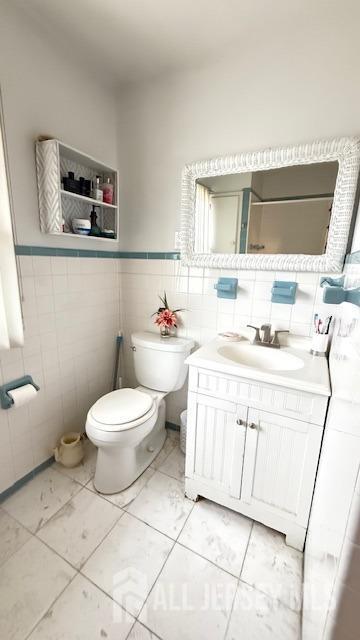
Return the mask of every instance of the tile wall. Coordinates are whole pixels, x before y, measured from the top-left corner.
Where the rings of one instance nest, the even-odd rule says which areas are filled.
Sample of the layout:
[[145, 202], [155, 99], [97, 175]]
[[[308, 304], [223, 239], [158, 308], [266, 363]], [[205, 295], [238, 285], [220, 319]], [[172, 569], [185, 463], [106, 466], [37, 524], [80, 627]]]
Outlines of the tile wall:
[[[130, 337], [132, 331], [155, 330], [152, 314], [159, 305], [158, 295], [166, 291], [170, 306], [185, 309], [180, 315], [179, 335], [191, 337], [200, 345], [213, 338], [221, 330], [237, 330], [248, 323], [259, 325], [268, 320], [276, 328], [290, 329], [293, 333], [310, 336], [314, 311], [327, 315], [339, 310], [323, 303], [318, 274], [250, 271], [239, 272], [184, 268], [179, 260], [165, 259], [108, 258], [20, 255], [18, 259], [21, 278], [25, 332], [25, 348], [0, 353], [0, 384], [29, 373], [41, 388], [36, 400], [21, 408], [7, 411], [0, 410], [2, 445], [0, 449], [0, 493], [51, 456], [58, 437], [66, 430], [83, 430], [87, 411], [92, 403], [111, 388], [115, 355], [115, 337], [120, 329], [125, 337], [122, 355], [122, 373], [124, 385], [135, 385]], [[295, 306], [270, 303], [273, 279], [294, 279], [299, 283]], [[238, 300], [222, 300], [217, 298], [214, 285], [220, 275], [239, 277]], [[179, 425], [181, 412], [186, 406], [186, 388], [167, 397], [167, 420]]]
[[58, 437], [66, 430], [82, 430], [88, 409], [99, 396], [110, 390], [111, 386], [115, 356], [115, 338], [119, 329], [119, 300], [120, 296], [119, 273], [120, 261], [115, 259], [58, 257], [22, 255], [18, 258], [21, 277], [25, 331], [25, 346], [21, 349], [14, 349], [0, 353], [0, 384], [10, 381], [25, 374], [30, 374], [41, 388], [36, 399], [20, 408], [0, 411], [1, 444], [0, 449], [0, 493], [51, 456]]
[[[122, 305], [122, 326], [125, 338], [124, 349], [125, 379], [129, 385], [135, 384], [132, 365], [132, 354], [129, 348], [129, 339], [132, 331], [143, 330], [155, 330], [151, 315], [159, 305], [158, 294], [166, 290], [170, 307], [186, 309], [181, 314], [181, 324], [177, 334], [191, 337], [200, 345], [213, 338], [219, 331], [239, 329], [249, 323], [259, 326], [265, 322], [270, 322], [276, 329], [289, 329], [293, 333], [305, 336], [311, 336], [314, 311], [325, 316], [338, 312], [338, 306], [325, 305], [322, 302], [323, 290], [319, 287], [320, 275], [312, 273], [294, 273], [262, 271], [236, 271], [193, 268], [184, 268], [179, 260], [147, 260], [127, 259], [121, 261], [121, 282], [124, 305]], [[274, 279], [285, 280], [295, 280], [298, 284], [296, 301], [295, 305], [277, 304], [271, 303], [271, 289]], [[239, 282], [238, 296], [236, 300], [218, 299], [214, 287], [219, 276], [237, 277]], [[167, 399], [167, 420], [179, 425], [179, 412], [186, 407], [186, 389], [170, 395]]]
[[[360, 613], [358, 605], [360, 594], [359, 584], [360, 568], [360, 332], [360, 308], [347, 302], [338, 307], [337, 318], [329, 361], [331, 374], [332, 390], [327, 419], [305, 550], [304, 582], [303, 639], [308, 640], [319, 638], [326, 640], [356, 640], [359, 636]], [[348, 264], [345, 268], [345, 284], [347, 288], [360, 286], [360, 264]]]

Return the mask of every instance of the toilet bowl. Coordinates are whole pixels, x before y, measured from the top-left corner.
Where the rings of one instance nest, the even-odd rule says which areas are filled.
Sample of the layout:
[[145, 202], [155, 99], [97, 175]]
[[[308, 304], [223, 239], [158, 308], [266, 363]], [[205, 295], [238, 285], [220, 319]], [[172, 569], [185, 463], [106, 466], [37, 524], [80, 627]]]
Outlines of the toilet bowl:
[[166, 436], [165, 425], [165, 403], [164, 398], [169, 392], [182, 388], [187, 374], [187, 367], [184, 363], [194, 344], [190, 339], [172, 337], [163, 339], [155, 333], [143, 332], [131, 334], [131, 348], [133, 352], [136, 378], [142, 384], [135, 389], [125, 388], [111, 392], [100, 398], [89, 410], [86, 423], [86, 432], [89, 438], [98, 449], [94, 485], [99, 493], [110, 494], [119, 492], [130, 486], [151, 463], [162, 447]]

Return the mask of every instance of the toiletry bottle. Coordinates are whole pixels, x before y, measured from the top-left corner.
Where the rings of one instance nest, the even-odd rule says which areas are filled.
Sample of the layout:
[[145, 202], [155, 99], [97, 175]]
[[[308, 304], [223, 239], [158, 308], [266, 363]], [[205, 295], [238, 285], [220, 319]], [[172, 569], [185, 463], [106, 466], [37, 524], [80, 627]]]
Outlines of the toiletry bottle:
[[70, 171], [69, 170], [68, 175], [68, 176], [63, 178], [63, 184], [64, 190], [75, 193], [80, 193], [80, 182], [77, 180], [75, 180], [74, 172]]
[[103, 201], [108, 204], [113, 204], [113, 197], [114, 187], [112, 183], [111, 184], [111, 180], [108, 176], [105, 183], [103, 183], [101, 187], [103, 192]]
[[100, 177], [96, 175], [96, 179], [93, 181], [92, 196], [93, 198], [99, 201], [103, 201], [103, 193], [100, 187]]
[[98, 208], [94, 205], [93, 204], [92, 209], [90, 216], [91, 226], [90, 235], [93, 236], [98, 236], [98, 238], [101, 234], [101, 230], [97, 223], [97, 217], [96, 208]]

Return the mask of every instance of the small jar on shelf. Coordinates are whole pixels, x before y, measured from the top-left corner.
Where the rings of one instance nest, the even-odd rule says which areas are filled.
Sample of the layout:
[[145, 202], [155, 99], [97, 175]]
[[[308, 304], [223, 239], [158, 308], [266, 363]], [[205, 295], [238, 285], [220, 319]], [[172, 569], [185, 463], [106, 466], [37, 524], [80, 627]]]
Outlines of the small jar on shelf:
[[101, 187], [103, 194], [103, 202], [109, 204], [113, 204], [113, 200], [114, 188], [113, 184], [111, 183], [111, 179], [112, 178], [108, 177]]

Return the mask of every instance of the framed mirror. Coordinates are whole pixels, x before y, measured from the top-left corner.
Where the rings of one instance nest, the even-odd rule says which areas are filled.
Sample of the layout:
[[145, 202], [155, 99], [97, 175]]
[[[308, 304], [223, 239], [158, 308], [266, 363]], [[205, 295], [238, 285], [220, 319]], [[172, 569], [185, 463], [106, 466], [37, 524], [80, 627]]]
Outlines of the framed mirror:
[[332, 272], [341, 271], [345, 257], [355, 200], [360, 160], [359, 139], [343, 138], [292, 147], [280, 148], [217, 158], [188, 165], [184, 169], [182, 179], [181, 255], [187, 265], [215, 268]]

